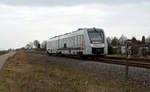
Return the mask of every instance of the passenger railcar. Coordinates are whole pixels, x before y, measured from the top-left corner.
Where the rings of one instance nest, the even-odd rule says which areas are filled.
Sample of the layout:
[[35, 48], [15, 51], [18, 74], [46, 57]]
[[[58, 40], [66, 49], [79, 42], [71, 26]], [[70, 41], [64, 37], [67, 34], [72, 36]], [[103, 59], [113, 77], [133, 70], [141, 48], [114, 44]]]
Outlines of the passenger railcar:
[[47, 50], [48, 54], [61, 54], [78, 55], [93, 55], [97, 56], [102, 55], [106, 55], [108, 52], [108, 48], [107, 43], [106, 36], [103, 30], [104, 29], [92, 28], [81, 28], [76, 31], [70, 32], [72, 33], [67, 33], [63, 35], [56, 36], [52, 38], [50, 38], [47, 42]]

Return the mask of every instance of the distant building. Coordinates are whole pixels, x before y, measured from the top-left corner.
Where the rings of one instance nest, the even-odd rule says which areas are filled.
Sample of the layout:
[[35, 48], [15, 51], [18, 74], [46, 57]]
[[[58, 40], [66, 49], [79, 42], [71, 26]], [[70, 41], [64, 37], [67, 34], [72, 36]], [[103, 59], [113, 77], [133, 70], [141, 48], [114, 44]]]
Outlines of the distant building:
[[121, 53], [122, 55], [126, 54], [126, 47], [125, 46], [121, 46]]

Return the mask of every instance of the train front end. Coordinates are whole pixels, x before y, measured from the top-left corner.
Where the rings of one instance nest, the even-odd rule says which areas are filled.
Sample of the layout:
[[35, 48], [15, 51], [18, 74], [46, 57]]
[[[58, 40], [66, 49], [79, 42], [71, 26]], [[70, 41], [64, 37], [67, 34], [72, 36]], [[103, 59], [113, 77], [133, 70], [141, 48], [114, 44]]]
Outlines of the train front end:
[[91, 28], [93, 29], [89, 29], [88, 32], [89, 39], [91, 50], [92, 55], [101, 56], [103, 56], [107, 54], [107, 42], [105, 34], [103, 30], [101, 29]]

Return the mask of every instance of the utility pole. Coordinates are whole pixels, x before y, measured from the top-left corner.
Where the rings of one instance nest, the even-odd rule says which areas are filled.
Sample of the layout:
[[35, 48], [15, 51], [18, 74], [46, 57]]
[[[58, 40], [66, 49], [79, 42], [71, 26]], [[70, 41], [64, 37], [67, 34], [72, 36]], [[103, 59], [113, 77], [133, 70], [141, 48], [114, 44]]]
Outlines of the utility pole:
[[125, 80], [128, 81], [128, 77], [129, 65], [129, 59], [131, 55], [132, 51], [131, 53], [132, 42], [129, 40], [127, 40], [126, 43], [126, 61], [125, 74]]

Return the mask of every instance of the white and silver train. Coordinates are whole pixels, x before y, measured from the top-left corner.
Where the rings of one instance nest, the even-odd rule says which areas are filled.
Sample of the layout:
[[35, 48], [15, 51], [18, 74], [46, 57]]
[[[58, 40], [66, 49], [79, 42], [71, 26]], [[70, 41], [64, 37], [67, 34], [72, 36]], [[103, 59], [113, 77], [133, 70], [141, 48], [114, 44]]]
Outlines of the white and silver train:
[[93, 28], [81, 28], [76, 31], [70, 32], [72, 33], [67, 33], [63, 35], [56, 36], [52, 38], [50, 38], [47, 42], [47, 52], [49, 55], [54, 54], [59, 54], [76, 55], [85, 55], [90, 56], [88, 55], [92, 56], [95, 55], [93, 56], [98, 56], [102, 55], [103, 56], [107, 54], [108, 52], [108, 47], [105, 33], [104, 33], [103, 29]]

